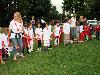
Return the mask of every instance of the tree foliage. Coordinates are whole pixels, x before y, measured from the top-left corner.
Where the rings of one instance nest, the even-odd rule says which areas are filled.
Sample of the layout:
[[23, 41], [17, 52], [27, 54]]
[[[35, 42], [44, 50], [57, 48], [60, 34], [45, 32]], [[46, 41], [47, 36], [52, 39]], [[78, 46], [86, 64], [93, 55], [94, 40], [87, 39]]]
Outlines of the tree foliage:
[[23, 18], [24, 17], [25, 17], [29, 19], [33, 16], [40, 18], [42, 17], [46, 17], [49, 13], [51, 11], [51, 7], [52, 5], [50, 1], [51, 0], [0, 0], [0, 25], [4, 25], [2, 26], [7, 25], [9, 25], [9, 23], [12, 19], [13, 18], [13, 14], [16, 10], [17, 11], [21, 12]]
[[93, 18], [97, 17], [95, 18], [100, 18], [99, 13], [100, 15], [100, 8], [99, 3], [100, 5], [100, 0], [64, 0], [63, 5], [63, 10], [70, 13], [74, 13], [80, 16], [81, 15], [88, 17], [89, 19]]

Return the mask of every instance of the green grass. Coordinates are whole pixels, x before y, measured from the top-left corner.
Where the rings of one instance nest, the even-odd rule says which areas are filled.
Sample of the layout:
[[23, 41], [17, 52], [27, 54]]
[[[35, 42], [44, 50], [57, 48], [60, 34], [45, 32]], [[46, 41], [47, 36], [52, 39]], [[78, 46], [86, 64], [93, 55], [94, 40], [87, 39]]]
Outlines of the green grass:
[[[89, 41], [84, 43], [74, 44], [66, 46], [66, 47], [62, 45], [63, 46], [56, 47], [51, 50], [47, 52], [44, 51], [40, 52], [35, 52], [35, 51], [30, 54], [26, 54], [24, 59], [19, 59], [18, 62], [16, 62], [11, 59], [7, 62], [8, 63], [4, 65], [0, 65], [0, 75], [100, 75], [100, 41], [99, 41], [93, 40], [95, 41]], [[36, 51], [36, 46], [35, 49]]]

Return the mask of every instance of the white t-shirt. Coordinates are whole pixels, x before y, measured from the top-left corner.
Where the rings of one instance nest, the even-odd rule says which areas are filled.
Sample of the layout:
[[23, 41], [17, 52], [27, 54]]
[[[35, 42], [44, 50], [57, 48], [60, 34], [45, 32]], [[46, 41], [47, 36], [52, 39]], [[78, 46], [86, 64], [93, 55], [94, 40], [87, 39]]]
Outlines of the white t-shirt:
[[76, 17], [75, 20], [72, 16], [71, 21], [71, 26], [69, 27], [76, 27]]
[[54, 30], [54, 35], [56, 36], [60, 36], [60, 26], [58, 27], [56, 26]]
[[41, 21], [42, 23], [46, 23], [45, 22], [42, 18]]
[[45, 27], [43, 30], [43, 40], [50, 40], [50, 34], [51, 36], [50, 30]]
[[13, 20], [10, 22], [9, 29], [12, 30], [13, 33], [11, 33], [11, 38], [15, 38], [15, 33], [22, 33], [23, 31], [22, 32], [23, 24]]
[[4, 32], [2, 35], [2, 41], [4, 41], [4, 44], [7, 49], [8, 47], [8, 37]]
[[2, 34], [0, 32], [0, 49], [2, 49]]
[[28, 29], [26, 28], [24, 28], [24, 32], [27, 36], [28, 34]]
[[70, 32], [70, 24], [68, 23], [64, 23], [63, 28], [63, 30], [64, 34], [68, 34], [69, 36]]
[[81, 26], [79, 26], [80, 33], [84, 31], [83, 28], [82, 24]]
[[43, 31], [42, 33], [42, 28], [36, 28], [35, 32], [36, 36], [36, 38], [41, 39], [42, 41], [42, 37]]
[[48, 27], [51, 33], [51, 25], [48, 26]]

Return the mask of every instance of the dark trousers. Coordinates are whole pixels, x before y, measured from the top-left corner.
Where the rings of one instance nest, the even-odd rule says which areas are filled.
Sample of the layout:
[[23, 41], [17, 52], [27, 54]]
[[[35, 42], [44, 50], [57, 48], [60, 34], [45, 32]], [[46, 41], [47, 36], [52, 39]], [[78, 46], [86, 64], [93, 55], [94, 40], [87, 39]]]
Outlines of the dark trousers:
[[100, 32], [96, 32], [96, 39], [99, 40]]
[[38, 40], [38, 48], [42, 47], [41, 46], [41, 40]]

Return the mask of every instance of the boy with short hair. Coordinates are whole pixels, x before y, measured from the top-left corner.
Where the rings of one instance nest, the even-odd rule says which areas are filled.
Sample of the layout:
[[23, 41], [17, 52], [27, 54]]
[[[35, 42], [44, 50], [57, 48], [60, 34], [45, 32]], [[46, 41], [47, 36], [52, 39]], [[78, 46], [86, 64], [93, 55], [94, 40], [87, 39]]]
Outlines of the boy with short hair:
[[63, 26], [64, 38], [64, 45], [66, 46], [70, 41], [70, 28], [69, 19], [66, 19], [64, 25]]

